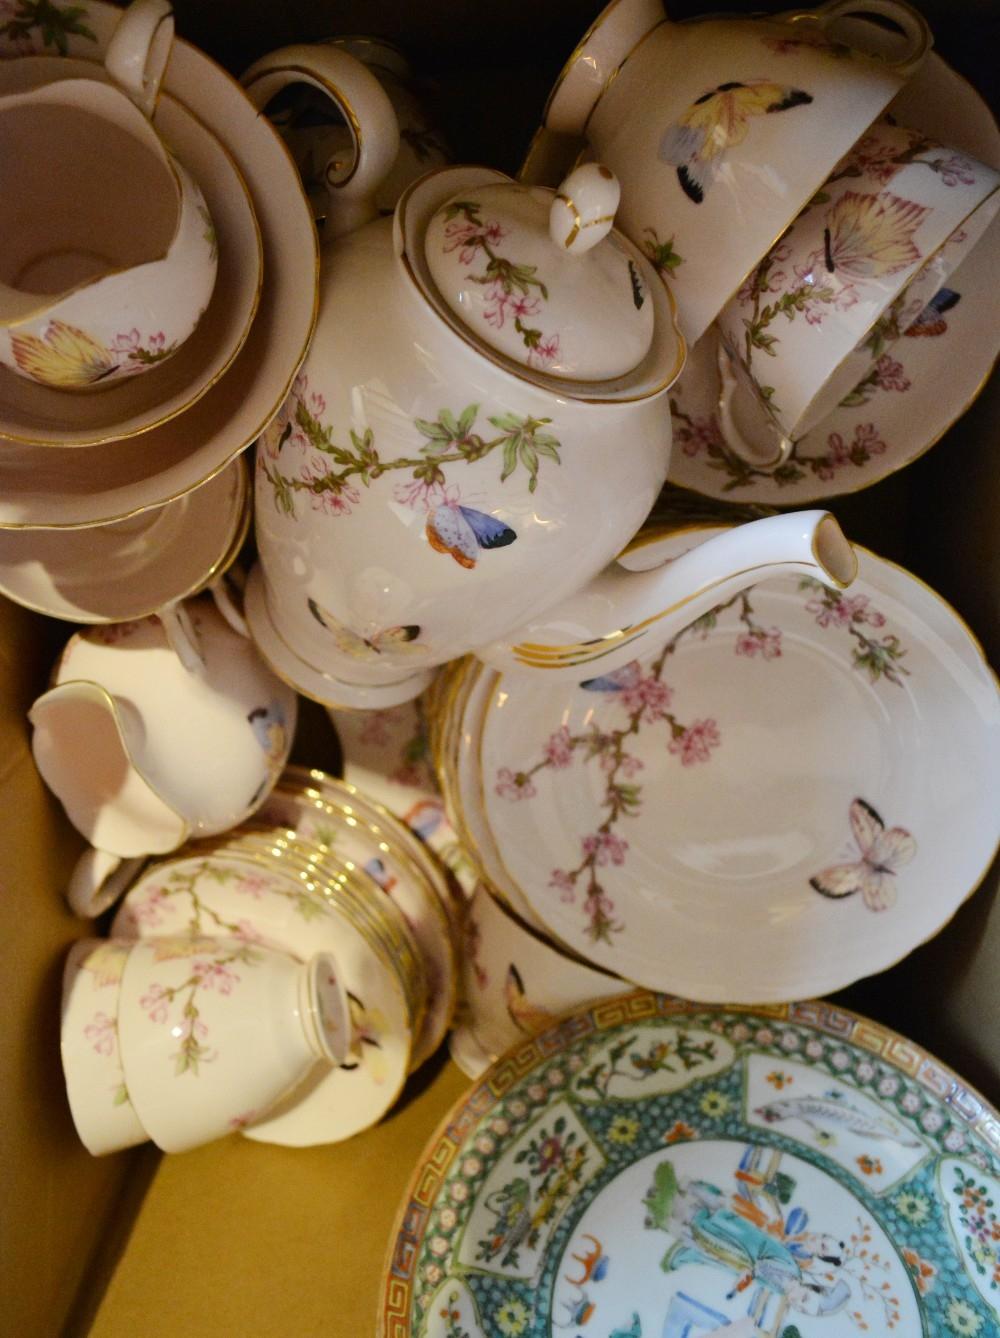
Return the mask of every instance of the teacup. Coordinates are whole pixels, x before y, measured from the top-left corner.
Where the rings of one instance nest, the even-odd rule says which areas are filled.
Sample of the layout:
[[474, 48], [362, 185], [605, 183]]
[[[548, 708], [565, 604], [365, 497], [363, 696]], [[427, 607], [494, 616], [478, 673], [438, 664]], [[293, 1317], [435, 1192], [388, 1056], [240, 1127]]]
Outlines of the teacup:
[[[520, 923], [496, 901], [485, 884], [480, 884], [470, 903], [466, 924], [465, 950], [462, 956], [462, 982], [465, 1010], [458, 1032], [468, 1032], [484, 1053], [494, 1059], [525, 1038], [549, 1027], [560, 1014], [585, 1003], [618, 994], [627, 987], [620, 977], [599, 970], [559, 950], [557, 946]], [[456, 1052], [467, 1057], [469, 1050], [459, 1044]]]
[[121, 980], [118, 1032], [122, 1065], [130, 1097], [145, 1129], [163, 1151], [181, 1152], [245, 1127], [275, 1105], [317, 1065], [336, 1065], [349, 1053], [349, 1013], [335, 961], [328, 952], [317, 954], [305, 965], [285, 953], [246, 938], [224, 939], [187, 935], [129, 942]]
[[[5, 238], [0, 270], [0, 361], [20, 376], [59, 390], [94, 390], [157, 366], [174, 352], [193, 331], [208, 304], [216, 279], [217, 249], [211, 218], [198, 184], [163, 144], [147, 117], [121, 88], [89, 78], [59, 79], [0, 98], [0, 154], [10, 188], [0, 198], [0, 230]], [[127, 47], [130, 11], [123, 21], [122, 50]], [[148, 0], [140, 1], [140, 20]]]
[[[189, 668], [171, 643], [163, 615], [83, 630], [70, 640], [55, 669], [53, 687], [33, 704], [29, 716], [34, 727], [33, 750], [41, 775], [62, 802], [72, 822], [97, 850], [121, 859], [171, 851], [193, 834], [208, 835], [229, 829], [262, 804], [286, 761], [296, 720], [296, 696], [266, 669], [249, 642], [228, 627], [207, 596], [179, 606], [176, 613], [194, 659]], [[75, 897], [74, 910], [95, 915], [114, 898], [95, 885], [92, 867], [84, 866], [76, 891], [89, 889], [89, 906]], [[114, 866], [113, 859], [101, 866], [106, 876]]]
[[128, 950], [124, 943], [102, 940], [82, 940], [72, 946], [64, 969], [60, 1040], [61, 1056], [71, 1114], [80, 1139], [91, 1154], [97, 1156], [117, 1151], [146, 1141], [149, 1137], [136, 1115], [129, 1096], [119, 1054], [118, 1025], [121, 979]]
[[[405, 54], [390, 43], [376, 37], [331, 38], [320, 46], [332, 46], [362, 62], [378, 80], [388, 96], [400, 125], [399, 151], [392, 168], [374, 195], [379, 213], [390, 214], [406, 187], [427, 171], [450, 161], [450, 152], [429, 119], [417, 93], [413, 70]], [[269, 109], [269, 116], [290, 149], [303, 178], [304, 184], [322, 219], [329, 205], [329, 189], [349, 174], [353, 159], [353, 139], [345, 118], [333, 112], [329, 97], [306, 85], [293, 88], [280, 110]], [[274, 57], [265, 57], [253, 67], [263, 72]]]
[[755, 464], [782, 463], [793, 443], [823, 420], [873, 368], [888, 347], [902, 335], [982, 235], [1000, 207], [1000, 173], [913, 130], [880, 121], [837, 166], [814, 199], [721, 312], [717, 324], [736, 369], [734, 376], [724, 364], [721, 408], [726, 440]]
[[[887, 106], [930, 47], [928, 27], [918, 13], [896, 0], [845, 0], [773, 19], [725, 18], [678, 24], [666, 20], [659, 0], [612, 0], [578, 46], [551, 93], [543, 121], [549, 130], [587, 136], [594, 155], [619, 176], [623, 192], [618, 224], [642, 247], [672, 285], [684, 336], [693, 344], [853, 143]], [[890, 18], [896, 31], [854, 20], [859, 12]]]

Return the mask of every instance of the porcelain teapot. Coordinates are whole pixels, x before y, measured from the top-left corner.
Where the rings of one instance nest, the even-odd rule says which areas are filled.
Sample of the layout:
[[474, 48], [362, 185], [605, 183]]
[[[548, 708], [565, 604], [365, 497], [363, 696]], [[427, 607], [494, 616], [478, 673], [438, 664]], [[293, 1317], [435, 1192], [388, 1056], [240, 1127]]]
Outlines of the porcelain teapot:
[[[671, 440], [666, 392], [682, 368], [685, 352], [669, 291], [641, 251], [611, 227], [619, 193], [614, 175], [597, 163], [574, 170], [557, 192], [522, 185], [481, 166], [431, 171], [403, 194], [392, 220], [376, 220], [372, 193], [394, 157], [396, 129], [389, 100], [368, 71], [337, 49], [288, 48], [284, 75], [272, 55], [261, 73], [251, 66], [243, 82], [259, 107], [323, 56], [317, 83], [342, 103], [359, 145], [345, 210], [332, 198], [326, 227], [336, 235], [323, 249], [319, 322], [310, 352], [283, 408], [258, 445], [256, 480], [259, 563], [247, 584], [246, 614], [252, 635], [273, 668], [307, 695], [340, 707], [386, 706], [411, 698], [427, 684], [430, 669], [471, 650], [503, 664], [558, 672], [578, 660], [560, 647], [595, 642], [591, 658], [629, 643], [624, 624], [645, 623], [664, 639], [763, 569], [804, 568], [840, 586], [853, 578], [854, 556], [831, 516], [818, 512], [769, 519], [705, 545], [657, 574], [615, 572], [581, 595], [638, 530], [665, 479]], [[553, 655], [518, 648], [553, 643]]]

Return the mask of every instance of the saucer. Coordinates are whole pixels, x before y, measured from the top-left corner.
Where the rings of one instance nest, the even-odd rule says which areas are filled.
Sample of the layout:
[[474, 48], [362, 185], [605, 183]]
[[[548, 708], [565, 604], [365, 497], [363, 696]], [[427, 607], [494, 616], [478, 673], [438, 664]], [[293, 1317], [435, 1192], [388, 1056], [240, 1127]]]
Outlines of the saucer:
[[449, 870], [469, 897], [477, 884], [476, 873], [449, 822], [430, 760], [428, 738], [428, 700], [426, 695], [394, 707], [361, 713], [331, 709], [327, 710], [341, 745], [344, 777], [402, 821], [425, 843]]
[[[95, 394], [79, 395], [53, 389], [0, 367], [0, 436], [8, 441], [58, 447], [85, 446], [122, 440], [145, 432], [187, 411], [228, 369], [246, 340], [258, 305], [262, 281], [262, 243], [250, 196], [242, 176], [229, 152], [188, 109], [169, 96], [160, 96], [152, 124], [199, 183], [209, 209], [219, 257], [217, 278], [210, 302], [193, 333], [170, 359], [140, 375], [119, 381]], [[92, 63], [53, 57], [0, 62], [0, 92], [14, 92], [21, 85], [18, 76], [26, 65], [38, 78], [57, 79], [74, 74], [89, 77], [96, 68]]]
[[998, 1330], [996, 1275], [1000, 1162], [1000, 1117], [978, 1094], [918, 1046], [876, 1023], [822, 1002], [784, 1004], [762, 1011], [709, 1008], [639, 990], [580, 1010], [507, 1053], [450, 1111], [416, 1163], [391, 1239], [376, 1323], [379, 1338], [544, 1338], [561, 1333], [621, 1338], [853, 1338], [858, 1334], [986, 1338]]
[[77, 623], [123, 622], [145, 617], [171, 603], [199, 592], [234, 559], [250, 526], [251, 502], [246, 463], [241, 457], [207, 483], [165, 506], [128, 520], [70, 531], [48, 530], [0, 531], [0, 594], [39, 613]]
[[741, 459], [727, 446], [717, 411], [720, 389], [717, 330], [713, 325], [691, 350], [684, 372], [669, 394], [673, 436], [668, 481], [714, 499], [795, 507], [866, 488], [908, 464], [930, 449], [975, 400], [991, 373], [1000, 345], [994, 291], [1000, 266], [1000, 223], [998, 219], [949, 279], [947, 290], [959, 300], [941, 315], [929, 306], [916, 325], [889, 347], [872, 372], [836, 409], [795, 444], [790, 459], [774, 471], [760, 470]]
[[268, 610], [264, 578], [261, 566], [257, 562], [248, 577], [244, 594], [244, 613], [251, 636], [264, 659], [275, 674], [302, 695], [324, 706], [354, 709], [377, 709], [396, 705], [418, 694], [421, 688], [414, 685], [419, 678], [422, 685], [431, 680], [433, 669], [411, 675], [397, 684], [369, 685], [345, 682], [304, 661], [283, 639], [273, 623]]
[[241, 1131], [254, 1140], [297, 1146], [339, 1141], [375, 1124], [395, 1102], [405, 1080], [410, 1058], [409, 1016], [401, 987], [359, 930], [331, 904], [319, 886], [290, 879], [270, 862], [250, 855], [239, 856], [223, 852], [189, 859], [173, 859], [148, 869], [128, 893], [111, 927], [113, 936], [131, 938], [170, 934], [229, 933], [284, 950], [304, 961], [322, 950], [333, 953], [344, 975], [359, 1036], [356, 1064], [334, 1068], [322, 1066], [263, 1120]]
[[[633, 981], [694, 999], [762, 1003], [831, 992], [893, 964], [940, 929], [977, 885], [995, 855], [1000, 830], [1000, 694], [977, 642], [944, 600], [904, 570], [859, 548], [859, 576], [846, 594], [807, 578], [780, 578], [754, 586], [694, 623], [655, 655], [575, 687], [541, 684], [524, 675], [488, 675], [484, 708], [462, 721], [468, 767], [479, 779], [480, 819], [493, 841], [477, 851], [490, 877], [517, 886], [549, 933], [588, 960]], [[664, 544], [664, 557], [692, 541], [683, 534]]]
[[[258, 436], [282, 404], [306, 352], [317, 314], [318, 243], [311, 213], [287, 150], [232, 77], [191, 44], [176, 38], [162, 88], [205, 124], [232, 155], [249, 188], [263, 241], [264, 278], [259, 307], [245, 344], [229, 371], [180, 419], [130, 439], [80, 451], [74, 448], [36, 448], [0, 441], [0, 528], [81, 526], [118, 520], [174, 499], [211, 478]], [[84, 23], [74, 7], [47, 6], [44, 20], [31, 25], [14, 46], [8, 37], [0, 38], [1, 54], [45, 54], [60, 14], [74, 17], [61, 34], [70, 56], [101, 60], [121, 12], [103, 0], [87, 0]]]

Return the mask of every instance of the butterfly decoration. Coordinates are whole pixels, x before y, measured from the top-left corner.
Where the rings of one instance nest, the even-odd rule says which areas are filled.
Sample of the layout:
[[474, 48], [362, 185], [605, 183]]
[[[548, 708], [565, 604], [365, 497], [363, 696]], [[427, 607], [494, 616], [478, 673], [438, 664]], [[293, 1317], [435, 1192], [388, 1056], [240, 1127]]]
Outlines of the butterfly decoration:
[[579, 1287], [590, 1281], [599, 1282], [607, 1276], [610, 1260], [604, 1252], [601, 1242], [592, 1235], [584, 1233], [580, 1239], [591, 1242], [591, 1248], [580, 1254], [571, 1254], [569, 1257], [581, 1265], [582, 1271], [580, 1278], [573, 1278], [567, 1273], [563, 1278], [571, 1285]]
[[342, 624], [310, 597], [307, 604], [313, 617], [328, 631], [332, 634], [340, 651], [353, 658], [361, 660], [373, 660], [387, 652], [400, 656], [425, 655], [428, 651], [427, 646], [413, 644], [420, 635], [421, 629], [418, 625], [404, 625], [391, 627], [374, 633], [369, 637], [365, 637]]
[[371, 1080], [379, 1087], [384, 1083], [388, 1072], [387, 1063], [382, 1053], [382, 1047], [379, 1035], [388, 1030], [387, 1020], [379, 1010], [367, 1008], [359, 997], [347, 989], [347, 995], [352, 1031], [352, 1057], [338, 1065], [340, 1072], [356, 1071], [363, 1068]]
[[465, 569], [475, 569], [479, 550], [504, 547], [514, 542], [518, 536], [514, 530], [492, 516], [472, 508], [452, 503], [438, 505], [428, 516], [426, 527], [428, 542], [435, 551], [449, 554]]
[[948, 327], [943, 315], [955, 307], [961, 299], [959, 292], [943, 286], [930, 300], [904, 333], [907, 337], [936, 336], [944, 334]]
[[364, 872], [370, 876], [385, 893], [391, 893], [398, 881], [387, 869], [383, 861], [377, 857], [372, 857], [364, 866]]
[[426, 842], [438, 829], [444, 820], [444, 811], [442, 801], [435, 799], [419, 799], [404, 815], [403, 820], [417, 836]]
[[86, 332], [54, 318], [47, 324], [42, 338], [29, 334], [11, 334], [11, 347], [18, 366], [25, 374], [43, 384], [55, 387], [81, 387], [95, 384], [118, 370], [119, 364], [112, 352]]
[[879, 813], [863, 799], [855, 797], [850, 806], [849, 815], [852, 832], [860, 857], [857, 861], [830, 866], [809, 880], [814, 890], [829, 898], [840, 899], [860, 891], [867, 907], [875, 912], [888, 909], [896, 902], [897, 890], [894, 878], [898, 870], [910, 862], [916, 853], [916, 842], [908, 831], [900, 827], [887, 829]]
[[927, 207], [885, 191], [878, 194], [846, 191], [827, 212], [824, 233], [824, 259], [827, 272], [842, 274], [851, 280], [866, 281], [897, 273], [921, 260], [921, 252], [914, 239], [914, 234], [930, 211]]
[[273, 760], [278, 758], [283, 754], [286, 737], [286, 721], [285, 714], [280, 704], [274, 702], [265, 707], [254, 708], [247, 717], [256, 738], [265, 753]]
[[802, 90], [765, 80], [727, 82], [697, 98], [663, 134], [659, 147], [660, 160], [676, 167], [678, 180], [685, 194], [695, 204], [702, 203], [720, 169], [727, 149], [742, 142], [746, 138], [752, 118], [812, 103], [812, 96]]
[[580, 683], [581, 688], [588, 691], [615, 694], [631, 689], [636, 685], [641, 677], [641, 671], [638, 661], [633, 661], [610, 674], [585, 680]]
[[532, 1003], [526, 994], [522, 978], [515, 964], [510, 963], [503, 988], [508, 1015], [517, 1028], [531, 1036], [551, 1024], [555, 1019], [553, 1014], [543, 1007]]

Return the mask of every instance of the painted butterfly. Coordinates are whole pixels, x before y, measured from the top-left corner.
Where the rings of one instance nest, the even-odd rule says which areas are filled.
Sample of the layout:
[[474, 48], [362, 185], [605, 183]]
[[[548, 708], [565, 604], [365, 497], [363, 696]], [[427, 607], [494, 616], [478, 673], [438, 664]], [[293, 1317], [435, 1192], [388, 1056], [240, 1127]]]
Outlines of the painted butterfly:
[[314, 600], [309, 597], [308, 605], [313, 617], [333, 636], [340, 651], [354, 659], [371, 660], [388, 651], [396, 655], [422, 655], [427, 653], [428, 647], [413, 644], [420, 635], [421, 629], [418, 625], [397, 626], [384, 629], [365, 637], [340, 623]]
[[908, 831], [899, 827], [887, 829], [879, 813], [863, 799], [855, 797], [850, 806], [850, 825], [861, 858], [856, 862], [833, 865], [809, 880], [814, 890], [830, 898], [840, 899], [860, 891], [868, 908], [877, 911], [888, 909], [895, 903], [897, 892], [894, 880], [897, 871], [911, 861], [916, 851], [916, 842]]
[[725, 83], [697, 98], [665, 132], [660, 140], [659, 155], [661, 160], [676, 167], [678, 180], [686, 196], [696, 204], [702, 203], [721, 166], [726, 149], [746, 139], [751, 118], [811, 103], [813, 96], [801, 90], [764, 80]]
[[440, 826], [444, 819], [444, 810], [441, 801], [434, 799], [420, 799], [406, 813], [404, 817], [405, 822], [417, 836], [426, 841]]
[[487, 514], [469, 507], [448, 503], [436, 507], [428, 517], [426, 531], [429, 543], [436, 551], [449, 554], [464, 568], [474, 569], [480, 549], [490, 549], [507, 546], [517, 540], [516, 532], [504, 523]]
[[633, 661], [610, 674], [582, 681], [579, 686], [587, 691], [609, 693], [613, 694], [628, 690], [636, 685], [641, 677], [641, 670], [638, 661]]
[[382, 860], [378, 857], [372, 857], [364, 866], [364, 872], [370, 876], [384, 892], [390, 893], [396, 885], [398, 880], [390, 874]]
[[943, 314], [954, 308], [961, 299], [961, 294], [946, 287], [941, 287], [907, 329], [904, 334], [909, 337], [930, 336], [939, 336], [949, 328]]

